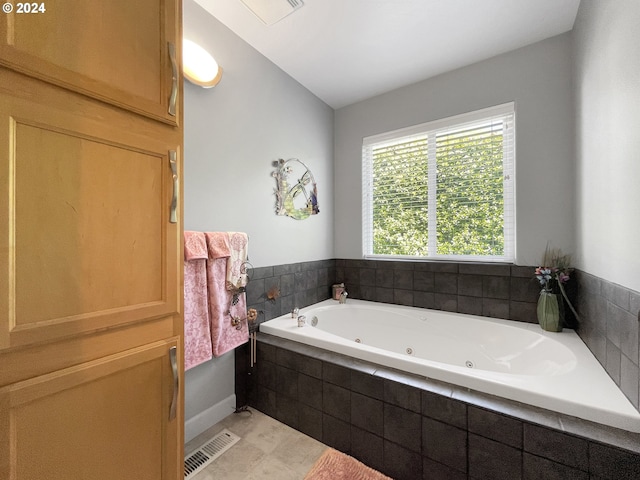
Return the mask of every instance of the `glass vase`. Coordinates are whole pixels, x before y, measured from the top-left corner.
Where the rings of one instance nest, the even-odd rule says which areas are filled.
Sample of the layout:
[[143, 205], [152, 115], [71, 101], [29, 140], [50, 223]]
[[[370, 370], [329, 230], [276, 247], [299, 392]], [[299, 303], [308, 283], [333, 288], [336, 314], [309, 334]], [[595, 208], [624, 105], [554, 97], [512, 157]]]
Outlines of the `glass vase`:
[[543, 330], [554, 332], [561, 332], [563, 328], [564, 310], [563, 301], [561, 295], [552, 293], [553, 292], [542, 291], [538, 300], [537, 307], [537, 316], [539, 324]]

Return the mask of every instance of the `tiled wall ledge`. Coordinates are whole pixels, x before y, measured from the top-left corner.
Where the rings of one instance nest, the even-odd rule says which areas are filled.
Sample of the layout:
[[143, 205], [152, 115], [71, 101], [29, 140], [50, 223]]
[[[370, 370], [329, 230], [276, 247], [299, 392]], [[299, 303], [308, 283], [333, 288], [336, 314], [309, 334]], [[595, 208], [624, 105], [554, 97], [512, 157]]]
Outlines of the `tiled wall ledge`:
[[536, 304], [540, 288], [533, 276], [534, 267], [494, 264], [361, 260], [336, 259], [336, 282], [344, 282], [351, 298], [427, 308], [536, 323]]
[[577, 270], [579, 295], [577, 308], [581, 321], [578, 333], [582, 339], [619, 387], [636, 408], [640, 409], [640, 360], [639, 356], [640, 344], [639, 334], [640, 312], [640, 293]]
[[[256, 308], [260, 313], [258, 319], [260, 323], [290, 312], [294, 307], [302, 308], [326, 299], [330, 298], [331, 286], [335, 281], [335, 260], [332, 259], [256, 268], [250, 273], [250, 281], [247, 287], [247, 308]], [[279, 297], [274, 301], [270, 301], [267, 297], [268, 291], [274, 288], [279, 290]]]
[[[518, 479], [640, 479], [640, 435], [600, 425], [440, 382], [429, 380], [284, 339], [259, 333], [257, 364], [251, 375], [246, 375], [247, 363], [240, 360], [245, 378], [249, 379], [249, 404], [269, 415], [335, 448], [352, 455], [397, 480]], [[237, 357], [245, 357], [247, 347], [239, 349]]]

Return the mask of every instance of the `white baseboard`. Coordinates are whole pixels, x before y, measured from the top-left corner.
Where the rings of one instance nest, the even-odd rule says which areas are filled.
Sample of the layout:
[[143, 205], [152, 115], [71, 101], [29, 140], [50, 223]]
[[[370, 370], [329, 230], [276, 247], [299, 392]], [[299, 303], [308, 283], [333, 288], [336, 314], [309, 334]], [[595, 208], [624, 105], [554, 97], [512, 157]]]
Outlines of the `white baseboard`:
[[191, 440], [229, 415], [233, 413], [236, 407], [236, 395], [233, 394], [191, 418], [185, 421], [185, 430], [184, 434], [186, 443]]

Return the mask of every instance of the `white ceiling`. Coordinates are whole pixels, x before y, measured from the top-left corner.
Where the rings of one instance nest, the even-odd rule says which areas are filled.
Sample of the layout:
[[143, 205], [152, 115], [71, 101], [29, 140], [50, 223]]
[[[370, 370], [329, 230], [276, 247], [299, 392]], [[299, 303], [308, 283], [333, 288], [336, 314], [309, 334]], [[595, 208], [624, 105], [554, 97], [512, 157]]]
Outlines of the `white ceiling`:
[[[580, 0], [304, 0], [304, 6], [274, 25], [266, 26], [248, 10], [240, 0], [195, 0], [240, 37], [325, 102], [336, 109], [350, 104], [571, 30], [573, 26]], [[265, 2], [284, 2], [288, 0], [265, 0]]]

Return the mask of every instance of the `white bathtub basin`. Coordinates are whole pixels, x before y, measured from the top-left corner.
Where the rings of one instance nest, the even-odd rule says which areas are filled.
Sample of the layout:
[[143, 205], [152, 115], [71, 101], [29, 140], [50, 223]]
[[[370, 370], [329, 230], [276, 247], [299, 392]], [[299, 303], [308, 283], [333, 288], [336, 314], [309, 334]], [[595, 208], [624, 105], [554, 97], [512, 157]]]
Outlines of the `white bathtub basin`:
[[640, 432], [640, 414], [626, 398], [574, 331], [568, 330], [559, 333], [545, 332], [538, 325], [469, 315], [355, 300], [340, 305], [330, 299], [300, 310], [300, 314], [306, 316], [307, 325], [300, 329], [290, 314], [260, 324], [260, 331], [368, 361], [558, 412], [634, 432]]

